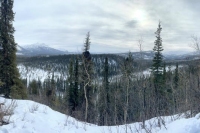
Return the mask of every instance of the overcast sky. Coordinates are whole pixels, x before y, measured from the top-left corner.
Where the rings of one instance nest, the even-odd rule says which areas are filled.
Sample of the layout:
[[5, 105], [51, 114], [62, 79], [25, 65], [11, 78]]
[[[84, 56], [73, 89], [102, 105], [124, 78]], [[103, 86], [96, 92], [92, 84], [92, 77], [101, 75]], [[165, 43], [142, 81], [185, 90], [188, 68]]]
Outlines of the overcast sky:
[[155, 32], [158, 26], [159, 19], [161, 21], [162, 31], [161, 36], [163, 40], [163, 46], [165, 51], [190, 51], [193, 49], [188, 45], [191, 41], [191, 34], [200, 37], [200, 14], [199, 10], [200, 4], [200, 0], [168, 0], [164, 1], [160, 0], [15, 0], [14, 3], [15, 20], [14, 25], [16, 31], [15, 34], [15, 42], [22, 46], [28, 44], [43, 43], [57, 49], [78, 52], [82, 51], [83, 44], [87, 33], [90, 30], [91, 38], [91, 52], [119, 52], [138, 51], [138, 41], [142, 36], [143, 40], [143, 50], [152, 50], [154, 45], [155, 37]]

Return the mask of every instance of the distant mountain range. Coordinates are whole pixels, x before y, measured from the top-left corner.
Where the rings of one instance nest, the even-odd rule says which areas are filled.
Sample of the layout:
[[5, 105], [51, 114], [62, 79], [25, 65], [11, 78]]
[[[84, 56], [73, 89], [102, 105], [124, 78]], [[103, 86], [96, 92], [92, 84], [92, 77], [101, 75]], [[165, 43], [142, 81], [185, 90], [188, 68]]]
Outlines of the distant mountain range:
[[39, 43], [35, 43], [37, 44], [33, 44], [24, 46], [17, 45], [17, 55], [20, 56], [42, 56], [57, 55], [61, 55], [69, 53], [66, 50], [66, 52], [52, 48], [42, 43], [41, 44]]
[[[17, 56], [29, 56], [27, 57], [34, 56], [47, 56], [56, 55], [73, 54], [81, 54], [79, 53], [73, 52], [63, 51], [56, 49], [52, 48], [48, 46], [43, 43], [35, 43], [37, 44], [33, 44], [24, 46], [17, 45]], [[169, 60], [189, 60], [200, 59], [200, 56], [198, 52], [192, 52], [184, 54], [179, 51], [175, 52], [171, 52], [167, 53], [164, 54], [164, 59]], [[133, 58], [137, 60], [142, 58], [146, 60], [152, 60], [154, 56], [154, 52], [152, 51], [143, 51], [142, 54], [142, 56], [140, 52], [132, 52]], [[116, 55], [127, 56], [127, 53], [119, 53]], [[91, 53], [94, 54], [98, 54], [96, 53]], [[178, 53], [180, 54], [177, 54]]]
[[[164, 53], [163, 56], [164, 60], [171, 61], [177, 60], [181, 61], [192, 60], [200, 59], [200, 53], [198, 52], [192, 52], [184, 53], [180, 53], [180, 51], [176, 51], [178, 52], [172, 52]], [[152, 51], [143, 51], [142, 53], [138, 52], [131, 52], [134, 59], [141, 59], [141, 58], [145, 60], [152, 60], [154, 57], [155, 53]], [[118, 55], [124, 56], [126, 56], [124, 57], [128, 56], [128, 53], [122, 53]]]

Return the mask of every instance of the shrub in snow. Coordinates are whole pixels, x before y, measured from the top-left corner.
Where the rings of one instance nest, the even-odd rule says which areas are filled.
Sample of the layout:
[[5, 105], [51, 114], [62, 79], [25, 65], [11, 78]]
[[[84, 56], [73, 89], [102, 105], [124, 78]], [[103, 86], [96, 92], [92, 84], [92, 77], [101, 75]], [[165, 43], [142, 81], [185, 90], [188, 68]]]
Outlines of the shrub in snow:
[[38, 110], [39, 106], [38, 104], [33, 104], [29, 109], [30, 112], [33, 113]]
[[5, 99], [5, 101], [0, 103], [0, 125], [4, 125], [9, 123], [10, 118], [14, 112], [14, 110], [17, 106], [16, 101], [15, 100], [11, 100], [11, 102], [9, 104], [5, 105], [6, 101]]

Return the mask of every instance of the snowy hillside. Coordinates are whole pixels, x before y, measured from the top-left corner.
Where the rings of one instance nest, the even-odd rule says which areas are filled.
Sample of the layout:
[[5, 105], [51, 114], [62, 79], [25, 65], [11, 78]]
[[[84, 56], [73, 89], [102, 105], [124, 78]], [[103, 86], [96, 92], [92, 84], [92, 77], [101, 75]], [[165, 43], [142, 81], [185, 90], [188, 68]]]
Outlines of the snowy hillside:
[[[52, 77], [52, 72], [48, 72], [46, 69], [46, 71], [42, 69], [31, 67], [26, 66], [28, 67], [23, 66], [25, 65], [20, 64], [16, 67], [18, 67], [19, 71], [20, 74], [22, 79], [26, 79], [27, 77], [28, 81], [36, 80], [41, 79], [39, 80], [43, 82], [44, 80]], [[54, 77], [55, 79], [61, 76], [62, 75], [58, 72], [54, 72]]]
[[[10, 118], [8, 125], [4, 125], [0, 127], [0, 133], [125, 133], [126, 129], [128, 133], [145, 133], [147, 131], [151, 131], [151, 133], [200, 133], [200, 123], [199, 114], [192, 118], [187, 119], [183, 118], [183, 115], [179, 116], [178, 115], [174, 116], [163, 117], [162, 119], [165, 121], [166, 125], [159, 128], [157, 125], [157, 119], [155, 118], [146, 121], [146, 131], [144, 129], [141, 129], [141, 123], [139, 122], [131, 124], [126, 125], [114, 126], [99, 126], [78, 121], [75, 119], [66, 115], [53, 110], [47, 106], [32, 101], [26, 100], [15, 100], [15, 107], [13, 111], [13, 115]], [[4, 108], [8, 107], [13, 100], [6, 100], [0, 96], [0, 103], [5, 103]]]
[[17, 45], [17, 55], [29, 56], [33, 56], [44, 55], [42, 56], [46, 55], [44, 56], [51, 55], [60, 55], [67, 54], [67, 52], [61, 51], [50, 47], [43, 43], [35, 43], [37, 44], [26, 45], [22, 47], [22, 46]]
[[[22, 79], [26, 79], [27, 77], [28, 82], [33, 80], [37, 80], [39, 79], [43, 82], [44, 80], [52, 77], [52, 72], [50, 73], [46, 70], [33, 67], [27, 66], [22, 65], [24, 64], [18, 64], [19, 73], [20, 73]], [[150, 76], [151, 73], [151, 69], [146, 69], [146, 70], [139, 72], [135, 73], [136, 76], [139, 77], [145, 76], [146, 77]], [[62, 73], [57, 71], [55, 72], [54, 73], [54, 79], [57, 79], [59, 77], [63, 77], [61, 78], [66, 79], [67, 75], [67, 73]], [[166, 71], [174, 71], [176, 67], [174, 66], [167, 66], [166, 69]], [[179, 68], [183, 67], [184, 66], [180, 65]], [[120, 76], [118, 75], [119, 76], [114, 76], [116, 77]]]

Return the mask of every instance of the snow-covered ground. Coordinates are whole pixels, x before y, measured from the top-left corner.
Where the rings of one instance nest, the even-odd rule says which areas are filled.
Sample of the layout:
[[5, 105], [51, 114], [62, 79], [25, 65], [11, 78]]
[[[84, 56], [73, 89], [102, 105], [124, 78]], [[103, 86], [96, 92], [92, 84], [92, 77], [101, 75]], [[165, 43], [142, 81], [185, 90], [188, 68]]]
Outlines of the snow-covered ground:
[[[152, 131], [148, 133], [200, 133], [200, 113], [193, 118], [185, 119], [182, 114], [181, 116], [176, 115], [174, 116], [162, 117], [166, 124], [166, 125], [159, 128], [157, 124], [157, 118], [153, 118], [146, 121], [146, 131], [143, 129], [141, 129], [141, 123], [139, 122], [131, 124], [126, 125], [114, 126], [99, 126], [91, 124], [78, 121], [75, 119], [66, 115], [53, 110], [47, 106], [32, 101], [26, 100], [14, 100], [16, 106], [13, 111], [13, 115], [10, 118], [10, 122], [8, 125], [4, 125], [0, 127], [0, 133], [125, 133], [127, 128], [127, 133], [146, 133], [148, 129]], [[13, 100], [6, 100], [0, 96], [0, 103], [5, 102], [4, 108], [8, 107]]]
[[[52, 72], [50, 72], [46, 70], [41, 69], [27, 66], [26, 68], [23, 64], [20, 64], [16, 67], [18, 67], [19, 71], [20, 74], [22, 79], [26, 79], [27, 77], [28, 83], [34, 79], [36, 80], [41, 79], [39, 80], [43, 82], [44, 80], [52, 77]], [[138, 72], [134, 74], [138, 77], [141, 77], [146, 76], [144, 77], [149, 77], [151, 73], [151, 69], [146, 69], [146, 70], [139, 72]], [[62, 76], [62, 78], [66, 79], [67, 75], [66, 74], [62, 74], [59, 72], [54, 72], [54, 79], [58, 79], [57, 78]], [[174, 71], [176, 67], [177, 66], [167, 66], [166, 69], [166, 71]], [[122, 76], [120, 75], [116, 76], [115, 77], [115, 78], [118, 77]], [[182, 66], [182, 65], [178, 67], [180, 68], [184, 66]]]
[[[136, 73], [137, 77], [144, 77], [142, 76], [149, 77], [151, 74], [151, 69], [146, 69], [146, 70]], [[174, 66], [168, 66], [166, 67], [166, 71], [174, 71], [176, 68], [176, 66], [172, 65]], [[183, 66], [184, 65], [180, 65], [179, 68], [182, 68]]]
[[[18, 67], [19, 71], [20, 74], [22, 79], [26, 79], [27, 77], [28, 82], [34, 80], [34, 79], [36, 80], [41, 79], [39, 80], [43, 82], [44, 80], [52, 77], [52, 72], [50, 72], [46, 70], [46, 71], [42, 69], [31, 67], [27, 66], [26, 68], [23, 64], [20, 64], [16, 67]], [[55, 79], [61, 76], [61, 73], [57, 72], [54, 72], [54, 79]]]

